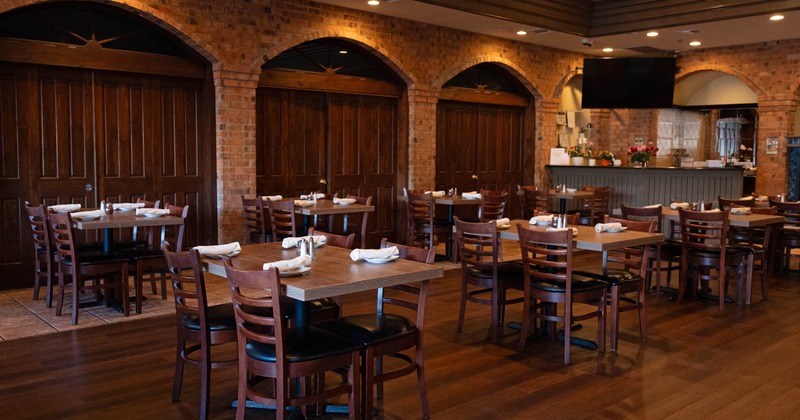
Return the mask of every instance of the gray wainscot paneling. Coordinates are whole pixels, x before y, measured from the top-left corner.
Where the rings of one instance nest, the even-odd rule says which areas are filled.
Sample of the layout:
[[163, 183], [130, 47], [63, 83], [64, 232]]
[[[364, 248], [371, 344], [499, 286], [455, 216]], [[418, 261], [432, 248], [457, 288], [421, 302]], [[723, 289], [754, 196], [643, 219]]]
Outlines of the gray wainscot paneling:
[[[562, 166], [546, 165], [553, 186], [562, 184], [580, 189], [586, 186], [611, 186], [611, 208], [618, 208], [621, 203], [631, 206], [642, 206], [654, 204], [668, 205], [673, 200], [689, 202], [714, 202], [717, 208], [717, 197], [736, 198], [742, 196], [743, 172], [742, 167], [722, 168], [662, 168], [650, 167], [646, 168], [616, 167]], [[568, 205], [570, 209], [580, 208], [581, 203], [576, 202]]]

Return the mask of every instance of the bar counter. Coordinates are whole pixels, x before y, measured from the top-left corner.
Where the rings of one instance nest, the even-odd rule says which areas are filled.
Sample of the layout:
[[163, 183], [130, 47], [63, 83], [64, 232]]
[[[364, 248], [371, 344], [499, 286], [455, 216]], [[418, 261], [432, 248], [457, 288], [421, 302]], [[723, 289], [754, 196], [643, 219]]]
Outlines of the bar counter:
[[636, 168], [631, 167], [569, 166], [546, 165], [552, 185], [565, 184], [569, 187], [582, 188], [586, 186], [611, 186], [610, 208], [618, 208], [621, 202], [629, 206], [642, 206], [654, 204], [669, 204], [672, 199], [688, 202], [705, 200], [716, 202], [718, 196], [737, 198], [743, 195], [743, 171], [742, 167], [720, 168], [684, 168], [658, 167]]

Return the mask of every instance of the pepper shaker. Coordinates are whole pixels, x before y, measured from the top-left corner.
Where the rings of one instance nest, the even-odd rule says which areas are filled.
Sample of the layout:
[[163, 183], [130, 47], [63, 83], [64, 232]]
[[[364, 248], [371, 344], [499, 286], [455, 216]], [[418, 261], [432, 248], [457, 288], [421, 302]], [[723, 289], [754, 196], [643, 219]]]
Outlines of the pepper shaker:
[[307, 238], [308, 244], [308, 254], [309, 256], [312, 260], [316, 258], [315, 256], [315, 252], [316, 248], [314, 238], [312, 237]]
[[104, 205], [106, 206], [105, 213], [111, 215], [109, 214], [113, 214], [114, 211], [113, 204], [114, 203], [108, 202]]

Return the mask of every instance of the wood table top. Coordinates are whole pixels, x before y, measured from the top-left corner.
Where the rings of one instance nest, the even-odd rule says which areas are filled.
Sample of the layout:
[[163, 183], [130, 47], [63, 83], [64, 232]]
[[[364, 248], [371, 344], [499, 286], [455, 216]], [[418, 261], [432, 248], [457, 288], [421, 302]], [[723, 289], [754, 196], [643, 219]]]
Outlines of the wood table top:
[[172, 215], [165, 215], [158, 217], [153, 217], [137, 216], [134, 211], [121, 211], [117, 210], [111, 214], [107, 214], [97, 219], [91, 220], [85, 220], [73, 219], [74, 226], [80, 230], [86, 230], [116, 228], [139, 227], [150, 226], [179, 225], [184, 224], [184, 218]]
[[[576, 248], [580, 249], [600, 252], [627, 247], [659, 243], [665, 240], [665, 236], [660, 233], [651, 233], [627, 230], [615, 233], [609, 232], [596, 233], [594, 226], [570, 226], [578, 229], [578, 233], [574, 238]], [[499, 233], [501, 238], [514, 240], [519, 240], [517, 225], [521, 225], [525, 228], [542, 231], [546, 230], [548, 226], [532, 225], [526, 220], [512, 220], [508, 229], [500, 230]]]
[[[374, 264], [361, 261], [351, 261], [350, 250], [328, 245], [316, 249], [316, 257], [311, 266], [311, 270], [301, 276], [295, 277], [282, 277], [281, 282], [286, 288], [286, 295], [297, 300], [306, 301], [377, 289], [379, 288], [437, 278], [443, 276], [443, 269], [436, 266], [403, 259], [399, 259], [383, 264]], [[242, 245], [242, 252], [231, 260], [236, 268], [246, 270], [262, 270], [264, 263], [296, 258], [296, 248], [282, 249], [280, 241], [271, 243]], [[222, 260], [205, 257], [202, 261], [208, 272], [225, 277], [225, 272]]]
[[[764, 226], [776, 223], [781, 223], [785, 221], [784, 217], [779, 215], [759, 214], [753, 213], [745, 215], [731, 213], [729, 216], [729, 226], [746, 227]], [[678, 210], [674, 210], [668, 207], [662, 207], [662, 212], [664, 220], [679, 222], [679, 215]]]
[[319, 199], [317, 202], [307, 207], [295, 206], [295, 213], [303, 215], [321, 215], [342, 214], [366, 212], [373, 212], [376, 208], [371, 205], [360, 204], [356, 203], [346, 205], [336, 204], [331, 200], [325, 199]]
[[460, 195], [450, 196], [434, 197], [434, 203], [437, 204], [456, 206], [461, 205], [480, 205], [483, 201], [480, 199], [467, 199]]

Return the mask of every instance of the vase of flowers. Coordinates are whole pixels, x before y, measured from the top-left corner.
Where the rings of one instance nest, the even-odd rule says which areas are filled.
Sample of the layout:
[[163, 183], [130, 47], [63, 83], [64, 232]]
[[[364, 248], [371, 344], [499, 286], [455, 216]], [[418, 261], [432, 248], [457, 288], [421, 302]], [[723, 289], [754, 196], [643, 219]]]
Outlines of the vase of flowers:
[[600, 166], [612, 166], [614, 159], [615, 158], [613, 153], [606, 149], [603, 149], [598, 153], [597, 158], [600, 162]]
[[651, 141], [646, 144], [635, 145], [629, 148], [627, 153], [630, 157], [630, 160], [634, 167], [646, 167], [650, 160], [650, 158], [656, 154], [659, 149], [653, 145]]
[[585, 153], [581, 146], [577, 145], [571, 147], [566, 151], [571, 158], [573, 166], [583, 166], [584, 155]]

